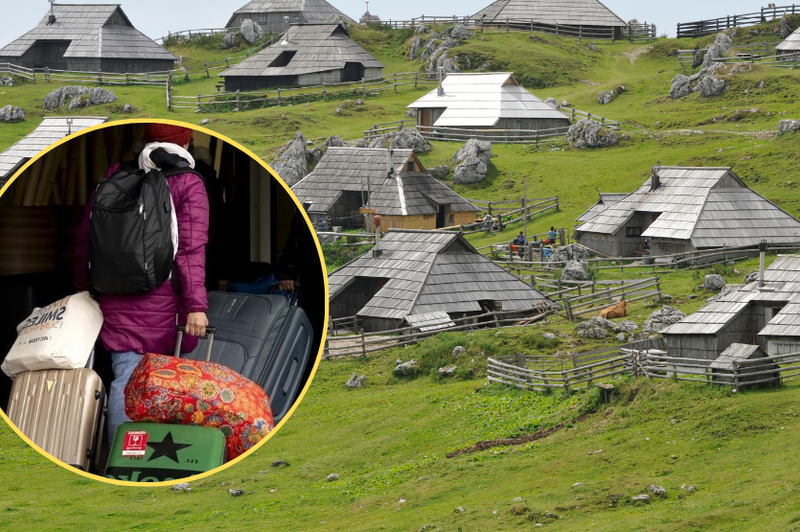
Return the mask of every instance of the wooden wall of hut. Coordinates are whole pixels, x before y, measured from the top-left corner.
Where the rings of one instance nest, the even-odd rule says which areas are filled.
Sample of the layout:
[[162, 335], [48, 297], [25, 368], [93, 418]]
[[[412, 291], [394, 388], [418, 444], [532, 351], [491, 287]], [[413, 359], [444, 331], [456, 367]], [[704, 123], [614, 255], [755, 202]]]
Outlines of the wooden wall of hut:
[[[420, 229], [431, 230], [436, 229], [436, 214], [421, 214], [419, 215], [399, 216], [381, 215], [381, 231], [387, 231], [392, 228], [403, 229]], [[375, 231], [374, 225], [368, 230]]]
[[225, 91], [234, 92], [238, 90], [243, 91], [252, 91], [262, 89], [268, 89], [280, 87], [291, 87], [299, 85], [298, 76], [226, 76], [224, 79]]
[[396, 319], [390, 319], [362, 316], [359, 315], [359, 322], [362, 326], [365, 332], [375, 332], [395, 330], [400, 328], [402, 320]]

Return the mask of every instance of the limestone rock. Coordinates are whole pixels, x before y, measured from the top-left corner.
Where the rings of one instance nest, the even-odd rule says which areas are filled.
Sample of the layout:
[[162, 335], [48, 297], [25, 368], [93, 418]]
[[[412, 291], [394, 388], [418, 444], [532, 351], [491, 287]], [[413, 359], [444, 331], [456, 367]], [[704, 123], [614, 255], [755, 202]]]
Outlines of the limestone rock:
[[664, 496], [666, 495], [666, 491], [664, 487], [656, 485], [651, 485], [650, 484], [649, 489], [652, 494], [656, 496]]
[[779, 121], [778, 134], [781, 135], [787, 132], [800, 130], [800, 120], [788, 119]]
[[443, 367], [438, 369], [438, 374], [442, 377], [452, 377], [455, 373], [456, 368], [457, 370], [457, 366], [452, 365], [454, 366], [449, 366]]
[[117, 96], [111, 91], [107, 89], [103, 88], [98, 88], [96, 87], [89, 90], [90, 101], [91, 105], [99, 105], [111, 103], [117, 100]]
[[123, 107], [122, 112], [129, 113], [133, 112], [134, 109], [132, 105], [130, 104], [125, 104]]
[[82, 86], [65, 86], [54, 90], [44, 97], [43, 108], [50, 110], [52, 110], [62, 105], [68, 101], [72, 101], [76, 96], [87, 95], [89, 94], [89, 89]]
[[437, 42], [432, 33], [429, 39], [425, 44], [419, 59], [424, 62], [429, 60], [432, 55], [437, 49]]
[[674, 99], [678, 99], [689, 95], [691, 91], [689, 77], [682, 74], [677, 74], [672, 81], [672, 86], [669, 93], [669, 98]]
[[645, 337], [659, 332], [678, 321], [686, 316], [682, 311], [673, 307], [665, 305], [662, 308], [653, 312], [644, 323], [642, 327], [642, 333]]
[[601, 90], [598, 96], [598, 102], [602, 104], [609, 104], [613, 100], [613, 96], [605, 91]]
[[567, 280], [586, 281], [591, 279], [588, 270], [588, 263], [584, 261], [570, 260], [562, 270], [561, 280]]
[[335, 473], [331, 473], [333, 474], [329, 474], [326, 478], [327, 481], [331, 482], [339, 479], [339, 475]]
[[206, 125], [210, 123], [210, 119], [206, 118], [204, 118], [204, 119], [200, 121], [200, 125]]
[[79, 96], [75, 96], [70, 102], [68, 106], [69, 110], [87, 107], [91, 105], [91, 101], [88, 95], [81, 95]]
[[355, 144], [354, 147], [360, 148], [364, 148], [368, 147], [368, 143], [366, 139], [365, 138], [361, 138], [363, 139], [359, 139]]
[[438, 62], [439, 57], [449, 49], [460, 45], [460, 41], [450, 38], [446, 38], [430, 55], [430, 63], [427, 72], [436, 72], [436, 66], [444, 66]]
[[453, 357], [457, 357], [467, 351], [466, 350], [463, 346], [457, 346], [453, 349], [452, 353]]
[[453, 158], [454, 161], [460, 161], [454, 172], [454, 181], [460, 184], [464, 184], [481, 182], [485, 177], [488, 170], [489, 161], [491, 156], [491, 143], [487, 141], [479, 141], [476, 139], [469, 139], [465, 145], [457, 151]]
[[647, 494], [640, 494], [642, 495], [631, 496], [632, 500], [636, 502], [645, 502], [649, 500], [650, 496]]
[[174, 485], [171, 490], [178, 491], [191, 491], [191, 488], [189, 483], [181, 483]]
[[421, 46], [421, 40], [419, 36], [415, 36], [413, 40], [411, 49], [409, 55], [409, 60], [416, 60], [420, 50]]
[[726, 282], [722, 276], [717, 274], [709, 274], [704, 276], [704, 289], [712, 291], [721, 290], [725, 286]]
[[261, 26], [250, 19], [244, 19], [241, 24], [240, 31], [241, 34], [248, 44], [253, 44], [263, 38], [264, 34], [264, 31]]
[[556, 339], [557, 338], [555, 334], [551, 333], [543, 333], [543, 337], [547, 340], [551, 341]]
[[391, 149], [411, 149], [415, 153], [427, 153], [433, 148], [432, 144], [426, 139], [415, 129], [403, 129], [403, 130], [392, 132], [394, 134], [389, 147]]
[[585, 261], [589, 258], [590, 252], [586, 248], [573, 244], [560, 247], [553, 252], [549, 260], [551, 262], [556, 262], [565, 263], [572, 260]]
[[427, 27], [424, 23], [420, 23], [415, 29], [414, 33], [417, 34], [423, 34], [428, 32], [428, 28]]
[[0, 109], [0, 121], [8, 122], [15, 121], [24, 121], [25, 117], [24, 110], [17, 106], [8, 105]]
[[480, 141], [476, 139], [469, 139], [454, 155], [452, 159], [454, 161], [463, 161], [472, 156], [478, 157], [480, 159], [488, 166], [491, 156], [491, 143], [487, 141]]
[[548, 97], [545, 101], [544, 103], [549, 106], [553, 108], [558, 108], [558, 103], [556, 99], [552, 97]]
[[232, 47], [236, 46], [237, 42], [237, 37], [235, 32], [228, 32], [224, 37], [221, 43], [221, 48], [226, 49], [232, 48]]
[[729, 87], [727, 82], [723, 79], [713, 76], [707, 76], [702, 78], [698, 84], [698, 89], [701, 97], [706, 98], [710, 98], [718, 96], [727, 91]]
[[465, 25], [459, 23], [454, 26], [451, 31], [450, 36], [454, 39], [465, 40], [469, 39], [469, 33]]
[[441, 180], [446, 178], [450, 172], [450, 168], [447, 166], [436, 166], [438, 167], [429, 168], [428, 171], [429, 174], [437, 179]]
[[576, 327], [576, 331], [579, 336], [590, 339], [604, 339], [608, 336], [608, 332], [607, 328], [591, 320], [582, 322]]
[[346, 386], [349, 388], [361, 388], [362, 384], [366, 377], [363, 375], [357, 375], [357, 373], [353, 373], [349, 380], [347, 381]]
[[624, 343], [626, 338], [626, 337], [625, 333], [620, 333], [615, 336], [616, 341], [620, 343]]
[[616, 132], [592, 120], [584, 119], [571, 126], [568, 130], [566, 137], [571, 146], [580, 149], [587, 147], [594, 148], [611, 146], [618, 143], [619, 139]]
[[3, 75], [1, 76], [0, 77], [0, 86], [13, 86], [14, 84], [14, 79], [9, 76]]
[[405, 117], [410, 118], [416, 118], [417, 116], [417, 111], [414, 109], [410, 109], [406, 112]]
[[785, 39], [794, 32], [795, 28], [790, 17], [788, 15], [784, 15], [781, 19], [780, 26], [780, 35], [782, 39]]
[[585, 48], [589, 51], [596, 52], [598, 52], [598, 48], [596, 46], [594, 42], [593, 42], [585, 46]]
[[306, 147], [306, 142], [303, 136], [302, 132], [297, 132], [295, 139], [288, 142], [284, 148], [282, 148], [277, 159], [273, 161], [270, 165], [277, 174], [291, 187], [308, 174], [308, 162], [310, 154]]
[[277, 468], [275, 467], [280, 467], [289, 466], [288, 462], [284, 460], [274, 460], [270, 465], [270, 467]]
[[415, 360], [412, 360], [399, 364], [395, 367], [393, 371], [395, 375], [400, 376], [406, 376], [413, 375], [417, 372], [418, 368], [417, 362]]
[[743, 281], [745, 285], [759, 280], [759, 271], [757, 270], [753, 270], [755, 271], [750, 271], [745, 277]]
[[617, 324], [616, 324], [614, 328], [615, 332], [627, 333], [631, 333], [639, 328], [635, 321], [629, 320], [625, 320]]

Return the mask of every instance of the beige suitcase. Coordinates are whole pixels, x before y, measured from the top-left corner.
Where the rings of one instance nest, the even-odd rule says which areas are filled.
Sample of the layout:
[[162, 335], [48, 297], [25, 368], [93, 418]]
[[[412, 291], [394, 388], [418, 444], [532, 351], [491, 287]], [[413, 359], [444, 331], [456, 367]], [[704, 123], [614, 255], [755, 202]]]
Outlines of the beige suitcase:
[[16, 376], [12, 385], [7, 412], [8, 416], [21, 432], [42, 449], [61, 461], [80, 469], [91, 472], [98, 471], [98, 456], [104, 421], [104, 410], [106, 395], [102, 380], [92, 369], [83, 368], [74, 370], [48, 370], [24, 372]]

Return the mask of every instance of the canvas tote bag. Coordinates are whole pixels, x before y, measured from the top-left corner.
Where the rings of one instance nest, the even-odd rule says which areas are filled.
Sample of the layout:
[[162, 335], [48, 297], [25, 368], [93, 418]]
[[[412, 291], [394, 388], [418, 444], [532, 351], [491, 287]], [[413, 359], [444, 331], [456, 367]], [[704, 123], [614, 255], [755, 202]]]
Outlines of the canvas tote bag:
[[97, 303], [84, 291], [64, 298], [43, 308], [36, 308], [29, 317], [17, 326], [17, 339], [0, 367], [5, 374], [12, 378], [20, 372], [49, 369], [76, 369], [84, 367], [89, 359], [103, 323], [102, 313]]

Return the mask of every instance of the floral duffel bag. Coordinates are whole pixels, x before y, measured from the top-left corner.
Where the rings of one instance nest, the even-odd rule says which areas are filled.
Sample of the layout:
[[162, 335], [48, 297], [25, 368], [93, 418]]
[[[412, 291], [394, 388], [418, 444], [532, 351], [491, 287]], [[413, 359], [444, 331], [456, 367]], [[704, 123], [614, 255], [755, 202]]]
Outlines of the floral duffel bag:
[[226, 459], [230, 460], [245, 452], [267, 436], [274, 427], [269, 398], [261, 387], [225, 366], [207, 361], [188, 360], [166, 355], [147, 353], [134, 370], [125, 388], [125, 412], [134, 422], [150, 422], [208, 426], [220, 429], [226, 436], [227, 454]]

